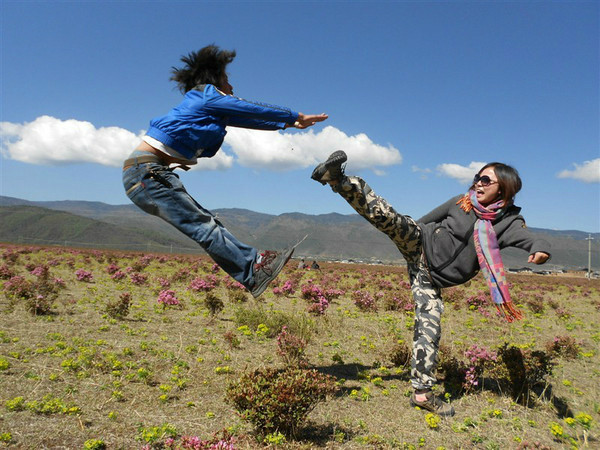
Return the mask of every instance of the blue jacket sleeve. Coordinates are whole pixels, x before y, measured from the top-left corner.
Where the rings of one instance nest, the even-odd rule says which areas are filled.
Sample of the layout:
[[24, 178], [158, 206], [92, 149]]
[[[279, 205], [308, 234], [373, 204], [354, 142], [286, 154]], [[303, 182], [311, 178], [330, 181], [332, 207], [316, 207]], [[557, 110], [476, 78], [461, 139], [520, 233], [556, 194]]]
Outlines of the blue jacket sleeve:
[[226, 95], [219, 93], [215, 88], [215, 93], [205, 97], [204, 109], [207, 113], [219, 116], [227, 116], [229, 124], [233, 126], [247, 126], [253, 123], [246, 120], [251, 119], [255, 119], [254, 125], [258, 126], [267, 123], [285, 123], [292, 124], [298, 119], [298, 113], [288, 108], [256, 102], [249, 101], [230, 95]]
[[243, 117], [239, 116], [229, 116], [228, 120], [227, 125], [242, 128], [254, 129], [263, 130], [276, 130], [285, 128], [286, 122], [281, 122], [267, 121], [259, 119]]

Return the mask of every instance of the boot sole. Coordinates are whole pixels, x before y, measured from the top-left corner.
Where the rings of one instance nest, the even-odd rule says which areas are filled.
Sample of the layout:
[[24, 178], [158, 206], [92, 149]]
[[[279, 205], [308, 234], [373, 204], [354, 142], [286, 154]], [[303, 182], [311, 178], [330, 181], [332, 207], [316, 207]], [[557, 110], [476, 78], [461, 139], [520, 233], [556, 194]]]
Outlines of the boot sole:
[[451, 417], [455, 415], [455, 412], [453, 408], [450, 410], [446, 412], [441, 412], [438, 410], [433, 409], [421, 404], [416, 403], [412, 398], [409, 401], [411, 407], [419, 407], [419, 408], [424, 410], [429, 411], [440, 416], [447, 417]]
[[347, 161], [347, 155], [342, 151], [340, 150], [335, 152], [330, 156], [326, 162], [320, 164], [316, 167], [311, 175], [312, 179], [319, 182], [323, 185], [325, 185], [327, 181], [322, 181], [322, 177], [326, 174], [330, 167], [337, 165], [341, 165]]

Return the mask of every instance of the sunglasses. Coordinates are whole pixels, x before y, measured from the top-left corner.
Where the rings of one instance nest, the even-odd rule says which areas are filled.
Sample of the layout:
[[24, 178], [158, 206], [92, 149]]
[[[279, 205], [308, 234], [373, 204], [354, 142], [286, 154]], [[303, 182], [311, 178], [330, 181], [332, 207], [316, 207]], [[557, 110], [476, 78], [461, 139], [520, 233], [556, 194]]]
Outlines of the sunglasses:
[[474, 185], [478, 183], [479, 182], [484, 187], [490, 186], [492, 184], [499, 183], [496, 181], [491, 180], [489, 176], [485, 175], [481, 176], [477, 173], [474, 177], [473, 182]]

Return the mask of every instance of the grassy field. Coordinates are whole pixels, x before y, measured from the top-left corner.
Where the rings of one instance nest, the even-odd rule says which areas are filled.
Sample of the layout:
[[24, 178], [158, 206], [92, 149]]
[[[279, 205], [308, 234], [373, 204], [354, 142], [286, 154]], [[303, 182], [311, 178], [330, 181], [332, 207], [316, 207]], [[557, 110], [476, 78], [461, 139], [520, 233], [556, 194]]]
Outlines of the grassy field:
[[[600, 282], [578, 278], [511, 275], [511, 294], [526, 316], [520, 322], [508, 323], [489, 305], [487, 287], [480, 276], [466, 286], [446, 290], [438, 393], [453, 404], [457, 415], [446, 419], [409, 407], [410, 386], [407, 359], [414, 319], [405, 270], [399, 267], [322, 264], [320, 271], [297, 270], [293, 260], [258, 302], [254, 300], [206, 258], [3, 245], [0, 249], [0, 447], [89, 449], [180, 448], [219, 448], [482, 448], [599, 448], [600, 392]], [[294, 436], [261, 432], [241, 417], [227, 395], [228, 387], [256, 369], [281, 368], [299, 363], [304, 370], [313, 369], [336, 378], [337, 392], [317, 404]], [[305, 350], [293, 355], [281, 345], [283, 326], [297, 349]]]

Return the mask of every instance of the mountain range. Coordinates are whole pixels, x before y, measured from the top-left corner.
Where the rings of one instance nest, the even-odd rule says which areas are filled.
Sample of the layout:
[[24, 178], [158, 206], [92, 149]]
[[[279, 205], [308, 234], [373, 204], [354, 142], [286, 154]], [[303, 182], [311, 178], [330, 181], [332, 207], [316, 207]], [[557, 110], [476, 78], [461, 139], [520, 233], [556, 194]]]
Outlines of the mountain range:
[[[149, 252], [196, 253], [203, 252], [196, 243], [159, 218], [146, 214], [133, 205], [111, 205], [99, 202], [75, 201], [49, 201], [39, 202], [0, 196], [0, 242], [143, 251]], [[308, 260], [350, 260], [368, 262], [403, 263], [402, 257], [391, 241], [357, 214], [344, 215], [335, 213], [311, 215], [293, 212], [276, 215], [265, 214], [243, 209], [216, 209], [212, 212], [241, 241], [260, 249], [274, 249], [286, 247], [308, 237], [296, 249], [295, 258], [304, 257]], [[591, 236], [592, 270], [599, 269], [600, 232], [591, 234], [574, 230], [564, 231], [530, 228], [532, 232], [549, 241], [552, 246], [552, 258], [544, 267], [527, 264], [527, 253], [518, 249], [502, 250], [503, 259], [507, 267], [515, 268], [584, 270], [587, 266]]]

